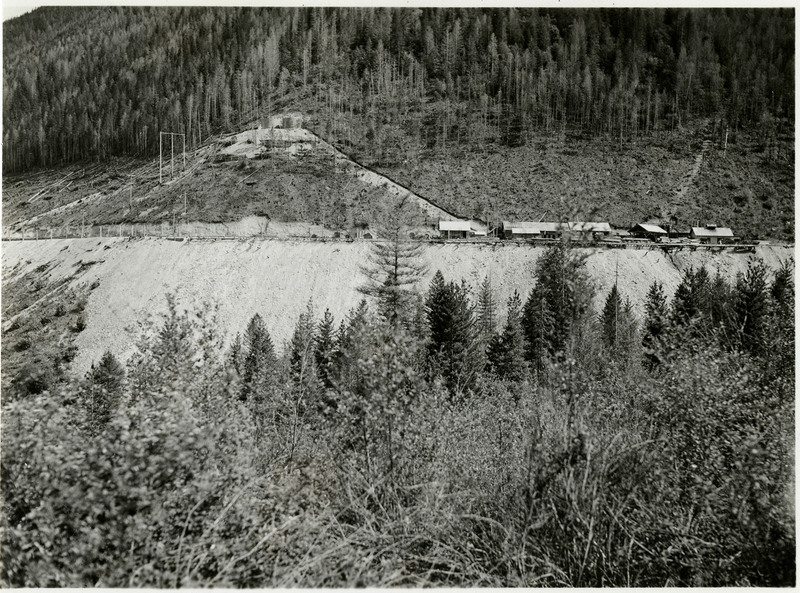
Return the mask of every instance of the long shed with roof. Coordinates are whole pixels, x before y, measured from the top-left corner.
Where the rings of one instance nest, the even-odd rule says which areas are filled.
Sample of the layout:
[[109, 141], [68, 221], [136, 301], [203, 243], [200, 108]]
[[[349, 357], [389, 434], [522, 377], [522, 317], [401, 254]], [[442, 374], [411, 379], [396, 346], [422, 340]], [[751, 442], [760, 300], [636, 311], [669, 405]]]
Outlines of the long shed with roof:
[[658, 225], [645, 223], [635, 224], [630, 230], [630, 233], [632, 237], [650, 239], [655, 241], [668, 236], [667, 231]]
[[502, 221], [502, 233], [504, 237], [508, 239], [517, 238], [559, 238], [561, 234], [561, 223], [547, 222], [519, 221]]
[[733, 232], [729, 227], [720, 227], [713, 224], [708, 224], [703, 227], [692, 227], [689, 238], [698, 240], [704, 244], [732, 243], [735, 239]]

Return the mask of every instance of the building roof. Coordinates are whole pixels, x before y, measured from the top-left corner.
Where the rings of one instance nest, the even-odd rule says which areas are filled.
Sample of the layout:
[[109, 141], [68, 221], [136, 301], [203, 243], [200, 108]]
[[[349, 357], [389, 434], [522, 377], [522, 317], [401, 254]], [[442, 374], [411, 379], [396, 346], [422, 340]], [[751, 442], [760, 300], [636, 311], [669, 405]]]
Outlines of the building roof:
[[691, 235], [701, 238], [732, 238], [734, 235], [731, 229], [726, 227], [707, 226], [705, 227], [692, 227]]
[[655, 234], [667, 234], [667, 231], [661, 227], [657, 225], [653, 224], [640, 223], [632, 227], [631, 231], [636, 231], [641, 230], [648, 233]]
[[509, 230], [515, 234], [540, 234], [543, 232], [556, 232], [560, 231], [560, 223], [548, 222], [518, 221], [508, 222], [510, 221], [503, 221], [503, 230]]
[[611, 233], [611, 225], [606, 222], [568, 222], [566, 225], [569, 230], [585, 233]]
[[470, 232], [472, 229], [471, 225], [471, 221], [467, 220], [439, 220], [439, 231], [457, 231]]

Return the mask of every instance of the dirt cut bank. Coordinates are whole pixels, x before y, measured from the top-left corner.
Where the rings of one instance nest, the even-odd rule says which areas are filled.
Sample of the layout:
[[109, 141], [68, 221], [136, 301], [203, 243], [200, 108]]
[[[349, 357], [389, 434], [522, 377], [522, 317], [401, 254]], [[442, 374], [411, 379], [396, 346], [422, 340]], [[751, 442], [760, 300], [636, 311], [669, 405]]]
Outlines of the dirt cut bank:
[[[126, 359], [146, 316], [166, 310], [165, 293], [175, 293], [181, 307], [190, 307], [203, 301], [219, 303], [218, 320], [228, 339], [244, 330], [251, 315], [260, 312], [279, 348], [289, 339], [298, 317], [311, 298], [318, 316], [328, 307], [338, 321], [364, 297], [357, 291], [363, 280], [361, 269], [371, 249], [371, 242], [326, 242], [258, 239], [240, 240], [193, 240], [94, 238], [3, 243], [3, 281], [34, 271], [45, 263], [50, 279], [70, 278], [75, 285], [98, 283], [86, 305], [86, 329], [76, 338], [79, 351], [72, 368], [81, 374], [107, 350]], [[685, 250], [667, 255], [659, 250], [609, 250], [583, 247], [588, 270], [598, 289], [595, 303], [598, 308], [617, 276], [621, 292], [630, 298], [640, 313], [648, 289], [653, 280], [660, 280], [671, 298], [685, 268], [703, 266], [730, 279], [746, 269], [750, 255]], [[532, 287], [535, 265], [545, 248], [504, 243], [493, 245], [459, 244], [435, 244], [427, 246], [423, 256], [430, 268], [419, 289], [426, 290], [435, 271], [440, 269], [447, 279], [464, 279], [475, 288], [488, 275], [494, 290], [500, 318], [504, 317], [506, 300], [517, 289], [524, 300]], [[792, 247], [760, 246], [756, 254], [773, 270], [793, 255]]]

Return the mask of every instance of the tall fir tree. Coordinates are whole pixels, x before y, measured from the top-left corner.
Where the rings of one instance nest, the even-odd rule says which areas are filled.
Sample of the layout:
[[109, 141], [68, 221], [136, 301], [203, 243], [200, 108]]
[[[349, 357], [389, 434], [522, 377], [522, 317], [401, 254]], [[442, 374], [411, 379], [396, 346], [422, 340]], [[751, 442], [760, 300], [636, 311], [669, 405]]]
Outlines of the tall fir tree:
[[244, 358], [242, 366], [242, 384], [241, 399], [247, 399], [254, 396], [263, 396], [268, 388], [275, 380], [275, 373], [277, 361], [272, 340], [264, 322], [257, 312], [251, 319], [246, 330], [244, 338]]
[[437, 271], [427, 295], [426, 304], [430, 333], [428, 348], [429, 359], [437, 366], [452, 392], [459, 395], [473, 384], [479, 370], [483, 368], [481, 343], [478, 336], [473, 308], [470, 302], [470, 291], [466, 283], [445, 282], [441, 272]]
[[524, 305], [522, 319], [523, 331], [525, 338], [525, 358], [533, 367], [537, 374], [541, 373], [545, 363], [556, 350], [554, 343], [555, 339], [555, 319], [544, 290], [537, 286], [531, 292]]
[[502, 333], [492, 337], [489, 345], [487, 357], [490, 370], [502, 378], [514, 381], [518, 381], [524, 378], [527, 366], [525, 358], [525, 339], [522, 327], [522, 303], [519, 293], [515, 290], [514, 294], [509, 298], [507, 306], [507, 319]]
[[493, 291], [488, 275], [481, 284], [478, 291], [476, 307], [477, 327], [480, 336], [483, 341], [488, 344], [489, 340], [496, 334], [496, 308]]
[[653, 281], [648, 291], [645, 304], [645, 319], [642, 337], [642, 343], [645, 367], [653, 369], [659, 364], [661, 357], [662, 342], [666, 335], [669, 325], [669, 307], [661, 282]]
[[746, 272], [738, 275], [732, 296], [731, 317], [732, 325], [730, 333], [738, 346], [745, 351], [754, 354], [762, 354], [767, 338], [767, 319], [769, 304], [769, 288], [767, 282], [767, 268], [762, 260], [749, 262]]
[[622, 359], [627, 358], [636, 341], [636, 321], [630, 300], [624, 299], [615, 282], [610, 290], [600, 317], [602, 335], [604, 344], [611, 351], [613, 358]]
[[690, 268], [683, 273], [681, 281], [676, 290], [672, 303], [672, 323], [677, 326], [687, 326], [691, 324], [698, 330], [703, 317], [710, 319], [711, 304], [710, 295], [710, 277], [706, 268], [702, 266], [698, 269]]
[[359, 291], [375, 299], [378, 311], [392, 326], [403, 325], [409, 328], [413, 323], [416, 286], [428, 269], [422, 259], [423, 248], [421, 243], [411, 241], [408, 235], [408, 228], [415, 223], [419, 215], [414, 205], [404, 198], [396, 207], [387, 209], [377, 215], [374, 223], [381, 240], [372, 243], [367, 265], [362, 266], [361, 270], [366, 279], [366, 283], [359, 287]]
[[334, 320], [333, 316], [328, 309], [326, 309], [318, 325], [314, 341], [314, 353], [316, 366], [319, 378], [325, 388], [332, 388], [334, 379], [334, 370], [337, 353], [336, 337], [334, 327]]
[[567, 353], [572, 347], [572, 338], [578, 328], [585, 323], [594, 293], [594, 289], [585, 270], [585, 258], [578, 255], [561, 242], [546, 251], [537, 262], [535, 272], [536, 284], [525, 304], [523, 312], [523, 328], [527, 341], [527, 358], [540, 371], [544, 360], [560, 353]]
[[314, 341], [316, 325], [314, 319], [313, 301], [309, 299], [306, 310], [299, 316], [291, 339], [289, 357], [291, 375], [296, 384], [303, 389], [314, 390], [317, 385], [316, 367], [314, 353]]
[[96, 365], [92, 364], [91, 368], [87, 374], [88, 387], [84, 395], [84, 404], [87, 409], [91, 432], [96, 432], [102, 429], [109, 421], [120, 397], [125, 379], [125, 370], [123, 366], [110, 351], [106, 351]]

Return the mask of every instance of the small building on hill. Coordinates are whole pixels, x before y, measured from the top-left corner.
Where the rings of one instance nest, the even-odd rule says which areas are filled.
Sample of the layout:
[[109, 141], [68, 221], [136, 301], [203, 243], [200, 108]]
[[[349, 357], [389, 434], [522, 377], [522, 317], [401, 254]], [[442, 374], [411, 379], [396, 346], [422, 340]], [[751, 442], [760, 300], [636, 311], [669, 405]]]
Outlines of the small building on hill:
[[268, 118], [265, 128], [270, 129], [295, 129], [303, 127], [303, 114], [299, 112], [288, 112], [285, 113], [273, 115]]
[[653, 241], [657, 241], [668, 236], [668, 232], [659, 226], [654, 224], [641, 223], [634, 226], [630, 229], [630, 235], [636, 238], [642, 238], [649, 239]]
[[692, 227], [689, 238], [698, 240], [704, 244], [716, 244], [729, 243], [733, 242], [735, 238], [731, 229], [726, 227], [719, 227], [714, 224], [708, 224], [703, 227]]

